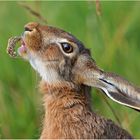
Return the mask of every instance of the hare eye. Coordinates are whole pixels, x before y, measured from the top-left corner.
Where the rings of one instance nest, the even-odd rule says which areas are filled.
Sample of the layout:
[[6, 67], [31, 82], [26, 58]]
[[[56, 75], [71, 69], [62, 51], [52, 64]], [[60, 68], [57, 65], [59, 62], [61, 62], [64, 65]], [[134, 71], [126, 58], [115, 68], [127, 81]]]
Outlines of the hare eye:
[[71, 45], [67, 43], [61, 43], [62, 48], [64, 52], [69, 53], [73, 52], [73, 48], [72, 45]]

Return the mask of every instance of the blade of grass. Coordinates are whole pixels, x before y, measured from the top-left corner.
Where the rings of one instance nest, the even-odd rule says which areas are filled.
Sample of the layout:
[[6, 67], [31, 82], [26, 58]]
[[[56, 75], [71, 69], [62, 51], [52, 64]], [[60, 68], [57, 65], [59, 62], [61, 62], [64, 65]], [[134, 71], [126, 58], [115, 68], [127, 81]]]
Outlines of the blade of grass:
[[47, 24], [47, 20], [38, 12], [34, 10], [29, 6], [22, 2], [23, 3], [20, 2], [19, 4], [28, 11], [29, 11], [30, 15], [31, 14], [37, 18], [41, 21], [45, 23], [46, 24]]

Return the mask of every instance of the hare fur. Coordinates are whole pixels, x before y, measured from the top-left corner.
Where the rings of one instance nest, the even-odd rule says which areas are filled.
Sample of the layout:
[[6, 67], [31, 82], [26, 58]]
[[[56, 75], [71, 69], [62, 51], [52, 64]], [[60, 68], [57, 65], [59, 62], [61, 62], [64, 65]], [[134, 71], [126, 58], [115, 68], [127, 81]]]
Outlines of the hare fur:
[[[38, 23], [31, 22], [25, 25], [25, 31], [22, 37], [22, 42], [24, 42], [19, 49], [19, 54], [24, 58], [28, 60], [33, 68], [38, 72], [41, 77], [40, 90], [43, 94], [43, 98], [45, 111], [45, 115], [43, 123], [43, 128], [40, 139], [54, 138], [59, 139], [67, 139], [65, 138], [74, 139], [96, 139], [101, 138], [122, 139], [126, 138], [129, 139], [133, 137], [125, 130], [120, 127], [110, 120], [104, 118], [98, 115], [91, 109], [90, 94], [90, 87], [98, 88], [105, 92], [105, 94], [113, 100], [121, 104], [135, 109], [140, 110], [140, 90], [136, 87], [121, 77], [117, 75], [110, 73], [105, 72], [98, 67], [93, 59], [91, 58], [89, 50], [85, 48], [83, 44], [71, 34], [64, 31], [58, 28], [42, 25]], [[22, 55], [22, 50], [24, 51], [24, 55]], [[23, 47], [24, 49], [20, 49]], [[25, 52], [26, 47], [26, 54]]]

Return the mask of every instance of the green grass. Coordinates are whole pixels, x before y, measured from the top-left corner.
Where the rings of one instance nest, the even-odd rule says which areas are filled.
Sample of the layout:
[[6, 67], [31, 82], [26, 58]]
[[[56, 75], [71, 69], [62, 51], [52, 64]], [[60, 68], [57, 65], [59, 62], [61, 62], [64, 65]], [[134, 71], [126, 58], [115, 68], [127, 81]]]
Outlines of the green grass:
[[[121, 75], [130, 81], [138, 85], [140, 85], [140, 34], [140, 25], [139, 27], [140, 19], [139, 12], [140, 6], [140, 2], [101, 2], [102, 12], [102, 16], [98, 17], [96, 14], [95, 2], [55, 2], [26, 2], [35, 10], [40, 12], [47, 19], [49, 24], [63, 29], [72, 33], [84, 43], [86, 47], [90, 48], [93, 57], [97, 62], [98, 65], [107, 71], [113, 71]], [[0, 111], [0, 138], [38, 138], [40, 132], [42, 115], [41, 96], [38, 91], [37, 86], [38, 77], [29, 64], [21, 59], [11, 59], [6, 53], [7, 39], [12, 36], [19, 35], [23, 32], [23, 26], [30, 21], [39, 21], [17, 3], [19, 2], [1, 2], [0, 3]], [[114, 110], [119, 118], [123, 127], [133, 134], [134, 138], [140, 138], [140, 131], [139, 133], [140, 125], [140, 113], [128, 108], [122, 106], [112, 101], [108, 100]], [[99, 92], [93, 90], [93, 102], [95, 111], [102, 115], [115, 121], [116, 119], [103, 98]]]

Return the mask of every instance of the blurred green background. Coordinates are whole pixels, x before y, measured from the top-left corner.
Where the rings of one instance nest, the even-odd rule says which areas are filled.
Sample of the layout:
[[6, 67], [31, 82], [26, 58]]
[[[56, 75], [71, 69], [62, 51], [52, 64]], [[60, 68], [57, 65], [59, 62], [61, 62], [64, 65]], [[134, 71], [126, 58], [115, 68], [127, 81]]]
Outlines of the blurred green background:
[[[96, 7], [95, 2], [80, 1], [74, 2], [50, 2], [35, 2], [30, 2], [24, 3], [39, 13], [48, 20], [48, 24], [61, 28], [72, 33], [84, 43], [86, 47], [90, 48], [93, 57], [101, 68], [107, 71], [112, 71], [124, 77], [137, 85], [140, 85], [140, 11], [140, 2], [101, 2], [101, 7], [102, 15], [98, 16], [96, 13]], [[39, 138], [40, 132], [41, 130], [43, 114], [41, 102], [41, 95], [39, 94], [37, 86], [39, 79], [36, 73], [28, 63], [19, 58], [15, 59], [10, 58], [6, 53], [7, 39], [12, 36], [19, 35], [23, 32], [23, 27], [27, 22], [34, 21], [41, 22], [18, 3], [20, 2], [1, 2], [0, 3], [0, 138]], [[95, 112], [113, 120], [117, 123], [117, 120], [111, 109], [115, 112], [121, 123], [122, 127], [126, 129], [136, 138], [140, 138], [140, 113], [126, 107], [120, 105], [104, 97], [102, 93], [94, 89], [93, 94], [93, 104]], [[111, 108], [109, 106], [106, 101], [110, 104]]]

